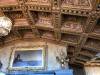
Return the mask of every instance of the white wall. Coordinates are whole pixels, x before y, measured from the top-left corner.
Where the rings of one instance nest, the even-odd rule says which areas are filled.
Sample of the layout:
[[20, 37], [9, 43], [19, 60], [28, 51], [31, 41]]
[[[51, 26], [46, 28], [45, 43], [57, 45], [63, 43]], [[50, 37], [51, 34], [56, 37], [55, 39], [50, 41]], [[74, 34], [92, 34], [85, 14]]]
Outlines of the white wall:
[[86, 75], [100, 75], [100, 67], [85, 67]]
[[9, 59], [12, 51], [12, 47], [16, 47], [21, 46], [19, 47], [24, 46], [30, 46], [39, 45], [43, 45], [47, 44], [48, 46], [47, 50], [48, 54], [48, 58], [46, 59], [48, 59], [47, 64], [47, 66], [48, 64], [47, 69], [50, 70], [60, 69], [60, 65], [56, 60], [56, 58], [55, 58], [57, 54], [57, 50], [62, 50], [66, 52], [66, 47], [64, 46], [58, 45], [51, 43], [40, 42], [38, 41], [39, 42], [29, 41], [31, 42], [27, 41], [20, 41], [13, 43], [8, 46], [4, 46], [3, 48], [0, 48], [0, 60], [2, 61], [3, 65], [2, 71], [7, 71], [7, 68], [9, 64]]

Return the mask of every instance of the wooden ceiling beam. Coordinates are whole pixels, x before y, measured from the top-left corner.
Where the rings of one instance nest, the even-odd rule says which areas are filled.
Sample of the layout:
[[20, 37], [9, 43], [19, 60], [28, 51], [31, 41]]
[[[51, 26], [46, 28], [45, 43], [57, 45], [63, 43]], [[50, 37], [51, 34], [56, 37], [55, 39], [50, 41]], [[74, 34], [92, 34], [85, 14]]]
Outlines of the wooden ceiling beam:
[[73, 63], [78, 63], [84, 65], [85, 63], [85, 62], [78, 60], [77, 60]]
[[81, 49], [84, 45], [85, 44], [88, 37], [88, 34], [84, 33], [82, 35], [81, 33], [80, 41], [77, 48], [76, 49], [76, 53], [75, 57], [80, 53]]
[[98, 14], [97, 16], [95, 11], [94, 13], [91, 13], [93, 14], [89, 16], [87, 20], [85, 31], [87, 33], [92, 32], [94, 28], [97, 23], [98, 18]]
[[78, 49], [82, 49], [77, 47], [78, 46], [75, 46], [75, 50], [73, 51], [73, 55], [71, 59], [70, 60], [71, 63], [73, 63], [77, 60], [74, 59], [76, 58], [78, 54], [77, 53], [77, 49], [80, 50]]
[[54, 29], [55, 39], [59, 41], [60, 39], [61, 41], [61, 30], [60, 32], [61, 24], [61, 15], [60, 11], [56, 12], [53, 12], [52, 16], [53, 15], [52, 23], [53, 22]]
[[61, 40], [61, 33], [54, 31], [55, 37], [56, 40], [59, 41]]
[[53, 25], [55, 29], [58, 28], [58, 30], [61, 26], [61, 14], [59, 10], [58, 12], [54, 12], [52, 13], [53, 17], [52, 22], [53, 20]]
[[79, 43], [75, 48], [75, 50], [73, 54], [74, 54], [72, 60], [73, 62], [77, 60], [76, 59], [81, 51], [81, 49], [84, 45], [87, 39], [88, 35], [85, 33], [81, 34], [81, 35]]
[[90, 61], [84, 58], [78, 57], [77, 56], [76, 61], [79, 60], [85, 62]]
[[[21, 0], [18, 0], [19, 4], [22, 8], [22, 12], [24, 16], [27, 20], [30, 26], [30, 27], [32, 30], [33, 35], [35, 35], [39, 37], [39, 33], [40, 34], [38, 30], [35, 26], [35, 23], [31, 13], [28, 9], [29, 8], [25, 5], [25, 1], [23, 0], [19, 1]], [[33, 14], [34, 14], [34, 13], [33, 12]]]
[[86, 33], [82, 33], [80, 38], [79, 45], [81, 47], [83, 47], [86, 42], [88, 38], [88, 34]]
[[[75, 61], [76, 61], [77, 58], [81, 51], [81, 48], [84, 47], [85, 44], [88, 38], [88, 34], [86, 33], [82, 33], [84, 34], [81, 34], [80, 42], [79, 43], [75, 50], [74, 55], [72, 60]], [[93, 57], [93, 56], [92, 55], [92, 57]]]
[[95, 57], [93, 56], [95, 55], [84, 52], [80, 52], [79, 54], [90, 57], [90, 58]]

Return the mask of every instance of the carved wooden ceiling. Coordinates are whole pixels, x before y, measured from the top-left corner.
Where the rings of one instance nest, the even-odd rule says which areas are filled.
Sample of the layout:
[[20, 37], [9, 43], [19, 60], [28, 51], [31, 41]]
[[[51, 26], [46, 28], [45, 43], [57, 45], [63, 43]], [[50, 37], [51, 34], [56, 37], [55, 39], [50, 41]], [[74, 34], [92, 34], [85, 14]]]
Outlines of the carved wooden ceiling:
[[9, 34], [8, 36], [2, 37], [0, 39], [0, 43], [1, 45], [14, 40], [21, 39], [29, 39], [38, 38], [45, 39], [61, 43], [67, 46], [68, 50], [68, 56], [70, 59], [70, 63], [75, 64], [85, 64], [86, 62], [91, 60], [96, 54], [100, 52], [100, 12], [98, 7], [97, 9], [97, 4], [98, 0], [0, 0], [0, 11], [4, 13], [4, 15], [9, 17], [13, 22], [13, 26], [12, 30]]

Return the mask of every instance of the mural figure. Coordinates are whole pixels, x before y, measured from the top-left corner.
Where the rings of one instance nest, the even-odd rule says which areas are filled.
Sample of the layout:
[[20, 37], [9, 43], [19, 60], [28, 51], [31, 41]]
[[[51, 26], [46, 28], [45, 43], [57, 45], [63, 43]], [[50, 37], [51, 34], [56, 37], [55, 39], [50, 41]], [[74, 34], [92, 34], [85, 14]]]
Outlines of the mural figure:
[[42, 50], [33, 50], [29, 51], [15, 51], [15, 52], [14, 56], [15, 54], [13, 61], [12, 67], [30, 67], [28, 66], [32, 67], [37, 66], [42, 66], [42, 60], [43, 62], [42, 57]]
[[21, 57], [20, 59], [20, 53], [19, 55], [18, 53], [16, 58], [15, 56], [14, 63], [22, 61]]

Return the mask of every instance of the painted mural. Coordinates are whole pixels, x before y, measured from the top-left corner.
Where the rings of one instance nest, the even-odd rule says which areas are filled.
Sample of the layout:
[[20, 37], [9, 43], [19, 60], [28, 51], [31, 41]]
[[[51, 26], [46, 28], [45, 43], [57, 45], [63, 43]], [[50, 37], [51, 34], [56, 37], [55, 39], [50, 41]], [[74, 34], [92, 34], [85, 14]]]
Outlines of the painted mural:
[[[56, 54], [60, 54], [56, 52], [59, 50], [61, 50], [65, 52], [66, 54], [66, 46], [57, 45], [52, 43], [40, 42], [36, 42], [32, 41], [28, 42], [30, 41], [20, 41], [22, 42], [18, 41], [20, 42], [13, 43], [7, 46], [5, 46], [5, 47], [0, 49], [0, 60], [3, 60], [1, 61], [3, 64], [2, 71], [5, 72], [9, 71], [8, 70], [8, 67], [10, 63], [10, 59], [11, 55], [13, 49], [11, 48], [16, 47], [23, 46], [21, 47], [25, 46], [29, 46], [40, 45], [45, 45], [46, 44], [47, 45], [46, 52], [47, 57], [46, 58], [47, 62], [46, 60], [46, 70], [57, 70], [61, 69], [60, 63], [56, 60], [56, 56], [59, 56]], [[22, 55], [20, 55], [20, 56], [23, 60]], [[17, 53], [18, 55], [18, 52]]]

